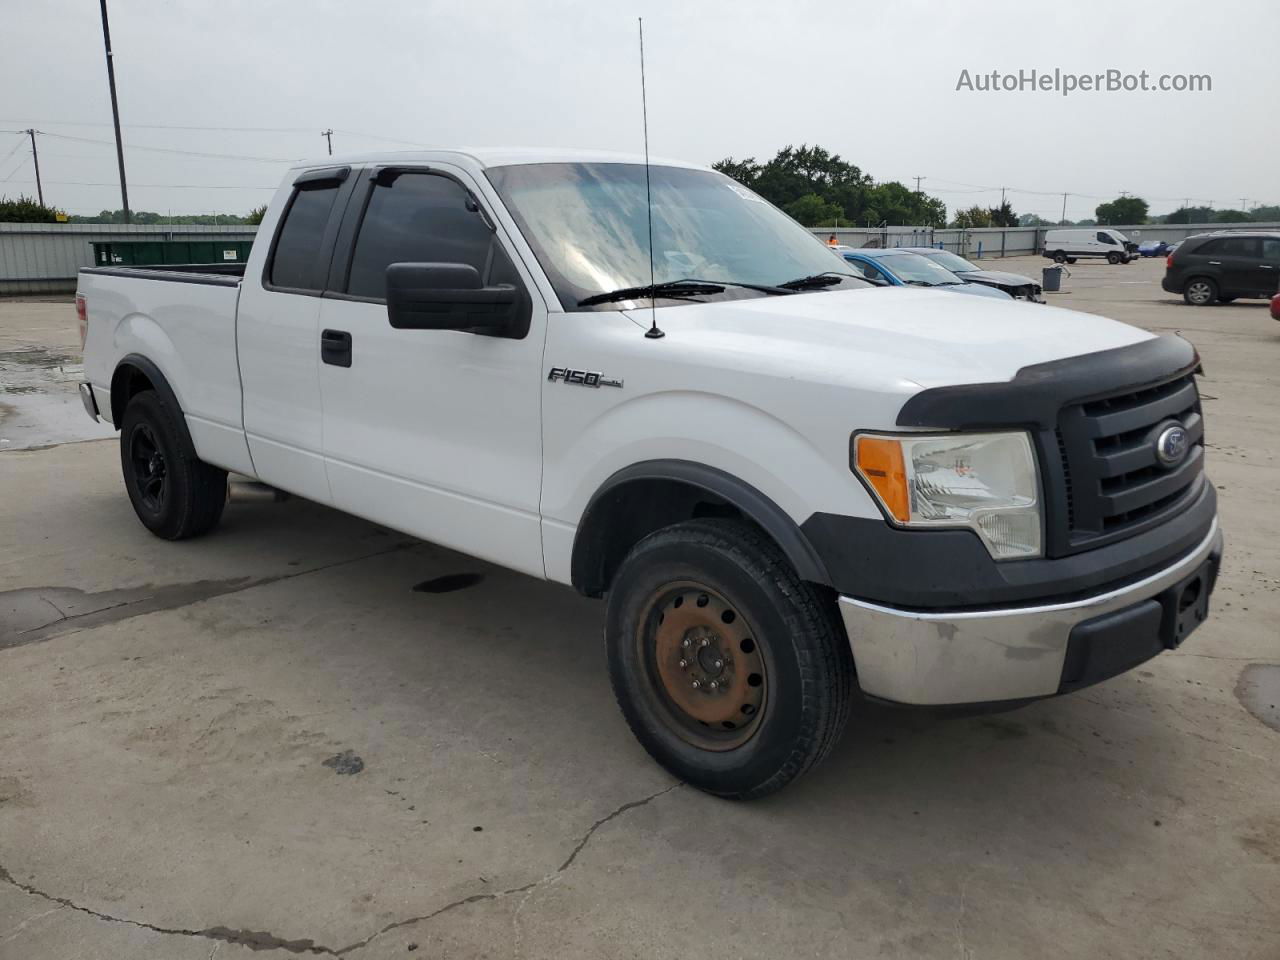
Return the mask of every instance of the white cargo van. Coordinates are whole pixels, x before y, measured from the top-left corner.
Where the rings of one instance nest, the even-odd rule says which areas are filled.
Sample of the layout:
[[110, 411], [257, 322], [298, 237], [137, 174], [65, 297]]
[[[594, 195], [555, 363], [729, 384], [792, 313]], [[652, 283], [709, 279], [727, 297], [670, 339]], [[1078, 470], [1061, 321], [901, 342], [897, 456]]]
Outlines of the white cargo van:
[[1116, 229], [1092, 227], [1087, 228], [1051, 230], [1047, 232], [1042, 249], [1042, 254], [1058, 263], [1074, 263], [1079, 257], [1104, 257], [1112, 264], [1127, 263], [1136, 258], [1138, 246]]

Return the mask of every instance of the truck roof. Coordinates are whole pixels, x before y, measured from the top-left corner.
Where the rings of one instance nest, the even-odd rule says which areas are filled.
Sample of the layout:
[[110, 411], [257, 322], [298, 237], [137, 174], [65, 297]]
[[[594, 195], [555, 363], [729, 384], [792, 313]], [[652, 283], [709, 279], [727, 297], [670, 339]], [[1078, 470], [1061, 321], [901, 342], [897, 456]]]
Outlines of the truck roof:
[[[549, 163], [615, 163], [644, 164], [644, 154], [636, 154], [567, 148], [537, 148], [505, 147], [465, 148], [398, 151], [381, 151], [320, 158], [298, 162], [291, 168], [296, 170], [350, 164], [413, 163], [448, 162], [483, 168], [522, 164]], [[650, 164], [701, 169], [711, 169], [705, 165], [669, 158], [650, 157]]]

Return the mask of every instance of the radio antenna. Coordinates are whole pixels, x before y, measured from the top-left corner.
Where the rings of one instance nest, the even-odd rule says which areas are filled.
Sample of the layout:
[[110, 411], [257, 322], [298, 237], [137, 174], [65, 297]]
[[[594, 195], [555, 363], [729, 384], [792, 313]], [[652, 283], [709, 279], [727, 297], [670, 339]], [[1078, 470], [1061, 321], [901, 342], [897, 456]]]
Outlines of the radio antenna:
[[645, 338], [656, 339], [664, 337], [665, 333], [657, 327], [656, 321], [655, 284], [655, 275], [653, 237], [653, 212], [651, 188], [647, 120], [647, 99], [645, 77], [643, 33], [643, 17], [638, 18], [643, 124], [647, 213], [648, 219], [648, 236], [650, 279], [651, 326], [645, 333]]

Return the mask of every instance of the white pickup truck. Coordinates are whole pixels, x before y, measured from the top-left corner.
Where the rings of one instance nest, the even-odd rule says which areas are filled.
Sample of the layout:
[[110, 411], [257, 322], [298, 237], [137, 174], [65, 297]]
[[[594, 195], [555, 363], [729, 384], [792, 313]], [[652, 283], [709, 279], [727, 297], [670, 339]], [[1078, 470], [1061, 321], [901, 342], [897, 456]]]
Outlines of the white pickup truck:
[[1088, 314], [909, 288], [875, 288], [757, 194], [704, 167], [577, 152], [475, 151], [370, 156], [295, 167], [272, 200], [247, 264], [236, 268], [84, 268], [77, 300], [85, 338], [85, 408], [118, 427], [125, 486], [142, 523], [172, 540], [209, 532], [223, 512], [230, 472], [607, 601], [605, 642], [614, 690], [635, 736], [674, 775], [718, 795], [746, 798], [772, 792], [812, 767], [835, 745], [856, 697], [908, 705], [1006, 707], [1076, 689], [1126, 670], [1179, 643], [1205, 618], [1222, 550], [1214, 486], [1206, 481], [1197, 355], [1189, 343]]

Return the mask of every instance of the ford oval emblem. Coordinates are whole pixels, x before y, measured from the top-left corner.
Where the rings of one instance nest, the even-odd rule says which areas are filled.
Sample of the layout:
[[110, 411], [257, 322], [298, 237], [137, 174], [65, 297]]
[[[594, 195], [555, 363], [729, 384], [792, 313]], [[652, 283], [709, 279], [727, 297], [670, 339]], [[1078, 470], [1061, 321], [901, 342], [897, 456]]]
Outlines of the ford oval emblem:
[[1155, 442], [1155, 453], [1160, 464], [1166, 467], [1172, 467], [1182, 462], [1186, 457], [1189, 447], [1188, 436], [1184, 428], [1179, 425], [1171, 425], [1160, 432]]

